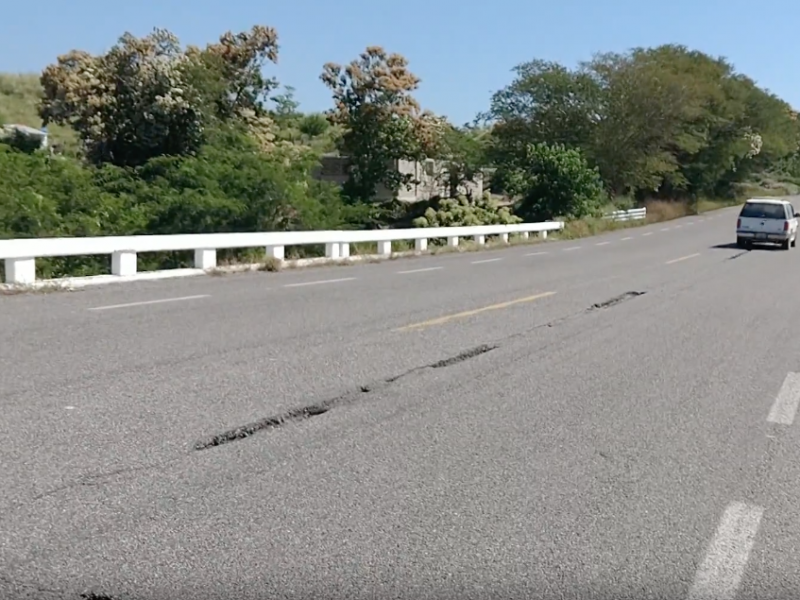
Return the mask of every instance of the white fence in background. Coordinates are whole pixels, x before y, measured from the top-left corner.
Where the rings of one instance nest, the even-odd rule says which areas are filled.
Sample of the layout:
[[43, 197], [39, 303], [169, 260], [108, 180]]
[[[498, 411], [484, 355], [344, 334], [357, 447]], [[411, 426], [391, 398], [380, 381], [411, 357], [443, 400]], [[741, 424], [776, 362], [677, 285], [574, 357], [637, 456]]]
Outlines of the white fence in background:
[[646, 207], [623, 211], [616, 211], [604, 216], [604, 218], [615, 221], [622, 221], [641, 220], [646, 218]]
[[[325, 245], [327, 260], [346, 259], [350, 258], [350, 243], [376, 243], [378, 256], [391, 256], [393, 241], [415, 240], [415, 252], [426, 252], [428, 239], [446, 238], [448, 246], [456, 247], [462, 237], [470, 237], [480, 244], [485, 243], [486, 236], [500, 236], [506, 243], [512, 233], [527, 238], [532, 232], [546, 239], [548, 231], [563, 230], [564, 222], [549, 222], [486, 226], [343, 231], [339, 230], [318, 231], [125, 236], [0, 240], [0, 259], [4, 259], [6, 284], [28, 285], [36, 283], [36, 258], [49, 257], [111, 255], [111, 276], [100, 276], [104, 281], [137, 278], [137, 253], [188, 250], [194, 250], [194, 269], [178, 269], [159, 272], [161, 277], [200, 274], [217, 266], [217, 250], [223, 249], [264, 247], [269, 258], [284, 260], [286, 246]], [[154, 277], [153, 273], [139, 273], [140, 276]]]

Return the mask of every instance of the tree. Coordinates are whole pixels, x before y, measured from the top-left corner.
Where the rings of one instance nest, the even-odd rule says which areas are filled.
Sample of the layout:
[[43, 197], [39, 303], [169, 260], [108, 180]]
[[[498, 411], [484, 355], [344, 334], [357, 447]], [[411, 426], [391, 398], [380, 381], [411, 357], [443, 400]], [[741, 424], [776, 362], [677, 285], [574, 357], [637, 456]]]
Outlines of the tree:
[[525, 165], [516, 169], [513, 179], [513, 189], [521, 198], [516, 207], [515, 214], [526, 220], [549, 220], [557, 217], [580, 218], [596, 214], [606, 199], [601, 178], [598, 170], [589, 166], [586, 160], [578, 150], [566, 148], [563, 144], [551, 145], [540, 143], [529, 145], [526, 152]]
[[498, 168], [496, 180], [503, 187], [511, 184], [509, 179], [527, 158], [528, 144], [548, 143], [579, 149], [592, 165], [597, 166], [611, 194], [630, 194], [644, 200], [647, 196], [682, 197], [726, 193], [752, 173], [792, 153], [798, 144], [798, 127], [789, 106], [737, 73], [727, 61], [671, 44], [653, 48], [637, 48], [625, 53], [599, 54], [573, 71], [555, 63], [535, 60], [518, 66], [514, 82], [494, 95], [488, 117], [494, 123], [490, 156]]
[[168, 31], [159, 29], [140, 39], [126, 32], [108, 53], [96, 57], [77, 49], [61, 57], [43, 71], [41, 78], [44, 93], [39, 112], [45, 124], [52, 122], [71, 126], [83, 142], [88, 159], [95, 163], [110, 163], [122, 166], [138, 166], [155, 156], [195, 154], [202, 145], [206, 129], [216, 123], [234, 123], [247, 129], [266, 148], [274, 138], [263, 102], [276, 83], [262, 75], [264, 62], [277, 62], [277, 33], [271, 28], [256, 26], [248, 33], [227, 33], [202, 50], [192, 46], [183, 51], [177, 38]]
[[687, 188], [687, 182], [680, 172], [679, 156], [699, 151], [705, 141], [702, 132], [695, 127], [695, 122], [707, 98], [702, 87], [686, 70], [670, 69], [648, 51], [636, 50], [627, 54], [601, 54], [581, 67], [596, 80], [602, 92], [602, 108], [591, 136], [585, 148], [587, 154], [597, 166], [608, 188], [613, 194], [626, 195], [643, 191], [655, 195], [666, 181], [670, 181], [673, 190]]
[[443, 129], [440, 152], [444, 162], [450, 198], [458, 195], [459, 187], [468, 182], [474, 181], [483, 175], [482, 169], [486, 166], [487, 156], [488, 131], [468, 125], [459, 128], [446, 122]]
[[298, 116], [299, 103], [295, 99], [295, 87], [286, 85], [283, 93], [275, 95], [271, 100], [275, 105], [274, 113], [277, 120], [291, 119]]
[[344, 131], [340, 141], [340, 151], [350, 159], [350, 174], [344, 189], [346, 196], [355, 201], [369, 201], [375, 196], [376, 188], [381, 184], [395, 192], [411, 181], [411, 176], [402, 174], [392, 167], [396, 160], [421, 160], [437, 151], [441, 138], [439, 119], [427, 112], [422, 112], [419, 105], [412, 95], [421, 81], [408, 69], [408, 61], [399, 54], [389, 54], [380, 47], [368, 47], [358, 58], [345, 67], [332, 63], [325, 64], [321, 79], [332, 92], [335, 106], [329, 114], [330, 123], [343, 127]]
[[552, 144], [562, 144], [568, 147], [585, 147], [592, 136], [601, 108], [601, 89], [595, 79], [588, 73], [571, 71], [558, 63], [539, 60], [534, 60], [520, 65], [514, 69], [515, 79], [510, 85], [494, 94], [488, 111], [480, 117], [493, 123], [492, 142], [490, 154], [494, 162], [502, 167], [525, 159], [529, 144], [545, 143]]

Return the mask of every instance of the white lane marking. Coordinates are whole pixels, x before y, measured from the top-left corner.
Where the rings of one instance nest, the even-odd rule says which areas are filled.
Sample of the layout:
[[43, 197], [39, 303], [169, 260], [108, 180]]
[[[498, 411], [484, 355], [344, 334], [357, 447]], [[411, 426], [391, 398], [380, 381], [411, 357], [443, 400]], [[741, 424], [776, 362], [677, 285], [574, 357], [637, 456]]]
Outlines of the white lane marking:
[[208, 295], [195, 295], [193, 296], [180, 297], [145, 301], [133, 302], [129, 303], [96, 307], [89, 308], [88, 310], [92, 310], [96, 311], [141, 306], [192, 300], [211, 297]]
[[398, 274], [409, 274], [425, 272], [433, 271], [438, 270], [440, 270], [444, 267], [439, 266], [437, 267], [433, 267], [416, 269], [412, 270], [402, 271], [398, 272]]
[[688, 222], [688, 223], [685, 224], [687, 225], [693, 225], [696, 223], [692, 222]]
[[735, 600], [736, 594], [742, 579], [763, 513], [763, 508], [737, 502], [730, 505], [723, 515], [715, 535], [708, 548], [705, 557], [698, 570], [686, 600]]
[[669, 227], [665, 227], [665, 228], [660, 229], [660, 231], [665, 232], [665, 231], [669, 231], [670, 228]]
[[620, 242], [621, 241], [627, 241], [633, 239], [633, 238], [629, 236], [630, 237], [621, 238]]
[[767, 418], [768, 422], [784, 425], [791, 425], [795, 418], [800, 402], [800, 374], [789, 372], [785, 379]]
[[577, 250], [581, 248], [580, 246], [575, 246], [577, 247], [572, 247], [564, 249], [563, 251], [570, 251]]
[[694, 254], [693, 254], [682, 257], [668, 261], [665, 264], [669, 265], [696, 257], [700, 256], [700, 253], [696, 253]]
[[357, 278], [342, 278], [338, 279], [322, 280], [307, 282], [288, 284], [283, 286], [287, 288], [298, 287], [327, 284], [351, 281]]
[[544, 252], [535, 252], [526, 254], [523, 256], [538, 256], [548, 254], [548, 252]]
[[610, 244], [612, 242], [606, 241], [605, 242], [601, 242], [596, 244], [596, 246], [601, 246]]
[[675, 228], [677, 229], [682, 227], [684, 225], [676, 225]]
[[471, 265], [472, 264], [481, 264], [495, 262], [502, 260], [502, 258], [495, 258], [491, 259], [487, 259], [475, 261], [472, 261]]
[[64, 406], [65, 410], [73, 410], [76, 408], [73, 406]]
[[645, 236], [649, 236], [653, 234], [653, 232], [647, 232], [642, 234], [643, 238]]

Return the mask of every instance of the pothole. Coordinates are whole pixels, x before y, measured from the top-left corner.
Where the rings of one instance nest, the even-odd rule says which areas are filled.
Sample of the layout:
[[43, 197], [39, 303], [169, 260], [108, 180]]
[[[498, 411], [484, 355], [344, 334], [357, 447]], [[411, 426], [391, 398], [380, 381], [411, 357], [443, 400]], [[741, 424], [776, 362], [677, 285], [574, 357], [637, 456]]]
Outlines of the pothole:
[[631, 299], [645, 294], [647, 292], [633, 291], [629, 291], [609, 299], [603, 302], [593, 304], [592, 306], [587, 309], [589, 311], [610, 308]]
[[457, 355], [437, 362], [429, 365], [433, 369], [447, 367], [462, 362], [486, 353], [498, 348], [498, 346], [485, 344], [461, 353]]
[[292, 422], [303, 420], [326, 413], [332, 408], [328, 403], [321, 403], [287, 411], [279, 415], [267, 417], [251, 423], [228, 430], [197, 442], [193, 448], [198, 451], [204, 450], [247, 438], [260, 431], [278, 428]]

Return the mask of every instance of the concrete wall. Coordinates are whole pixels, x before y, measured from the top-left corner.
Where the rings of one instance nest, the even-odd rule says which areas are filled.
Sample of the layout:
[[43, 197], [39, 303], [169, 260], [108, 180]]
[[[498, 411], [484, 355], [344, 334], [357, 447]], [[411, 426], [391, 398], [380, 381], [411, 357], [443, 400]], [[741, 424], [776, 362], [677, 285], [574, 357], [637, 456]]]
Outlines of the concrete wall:
[[[424, 162], [419, 162], [403, 160], [395, 161], [393, 168], [403, 174], [411, 176], [412, 183], [408, 186], [403, 186], [397, 193], [397, 199], [408, 202], [414, 202], [428, 199], [434, 196], [448, 197], [450, 192], [444, 162], [429, 159]], [[321, 180], [343, 185], [347, 179], [347, 169], [348, 161], [347, 157], [333, 156], [322, 156], [320, 167], [314, 172], [314, 176]], [[465, 185], [460, 186], [458, 191], [461, 195], [471, 193], [476, 197], [483, 194], [483, 181], [480, 177], [474, 182], [469, 182]], [[376, 201], [387, 201], [392, 199], [393, 193], [382, 185], [376, 191]]]

